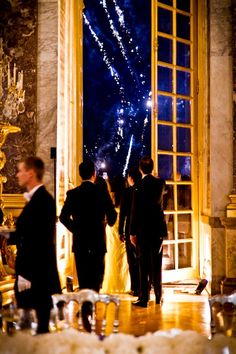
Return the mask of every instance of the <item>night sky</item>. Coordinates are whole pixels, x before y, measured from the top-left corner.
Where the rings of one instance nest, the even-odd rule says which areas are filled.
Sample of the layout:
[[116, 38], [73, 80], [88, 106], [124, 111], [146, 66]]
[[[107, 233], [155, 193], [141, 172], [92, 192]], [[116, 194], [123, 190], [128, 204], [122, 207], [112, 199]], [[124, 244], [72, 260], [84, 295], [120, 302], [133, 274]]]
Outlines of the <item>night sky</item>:
[[116, 175], [127, 175], [127, 168], [137, 164], [140, 157], [145, 154], [150, 154], [150, 121], [151, 113], [150, 109], [151, 73], [150, 40], [151, 20], [151, 0], [108, 0], [104, 1], [96, 0], [85, 0], [83, 36], [84, 40], [83, 46], [84, 54], [83, 72], [84, 82], [83, 112], [84, 132], [84, 158], [90, 158], [95, 162], [99, 173], [107, 172], [110, 178]]

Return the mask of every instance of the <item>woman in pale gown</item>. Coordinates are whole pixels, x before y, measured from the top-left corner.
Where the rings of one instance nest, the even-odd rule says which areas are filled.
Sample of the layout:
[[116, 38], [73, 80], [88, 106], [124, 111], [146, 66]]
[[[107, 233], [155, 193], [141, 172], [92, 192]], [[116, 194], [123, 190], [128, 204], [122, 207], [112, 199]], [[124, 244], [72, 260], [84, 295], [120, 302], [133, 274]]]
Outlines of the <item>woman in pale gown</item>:
[[115, 225], [111, 227], [107, 225], [106, 228], [106, 232], [107, 252], [105, 258], [105, 272], [103, 284], [101, 291], [109, 293], [117, 293], [128, 292], [130, 289], [130, 278], [127, 260], [126, 250], [125, 243], [120, 240], [118, 229], [119, 221], [120, 200], [124, 189], [126, 184], [125, 178], [120, 176], [116, 176], [112, 181], [111, 186], [111, 194], [118, 214], [117, 219]]

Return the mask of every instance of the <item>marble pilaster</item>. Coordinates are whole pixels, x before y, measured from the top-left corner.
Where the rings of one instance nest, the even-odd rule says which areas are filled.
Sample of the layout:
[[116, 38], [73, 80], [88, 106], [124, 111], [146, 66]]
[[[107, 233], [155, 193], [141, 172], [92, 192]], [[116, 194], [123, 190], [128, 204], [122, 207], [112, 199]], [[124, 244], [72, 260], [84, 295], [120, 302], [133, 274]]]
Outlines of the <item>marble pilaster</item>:
[[58, 1], [56, 0], [52, 1], [40, 0], [38, 2], [38, 54], [37, 77], [37, 140], [36, 153], [44, 160], [46, 167], [45, 177], [44, 181], [49, 191], [53, 194], [55, 189], [54, 161], [51, 157], [51, 148], [56, 147], [57, 125], [57, 81], [58, 59]]
[[[233, 144], [233, 174], [233, 192], [236, 199], [236, 143], [235, 145], [236, 139], [236, 0], [232, 0], [232, 55], [233, 81]], [[234, 201], [235, 206], [236, 205], [236, 201]]]
[[233, 186], [233, 178], [232, 174], [233, 164], [233, 142], [232, 91], [233, 84], [232, 67], [232, 39], [231, 16], [231, 0], [215, 0], [210, 2], [209, 11], [210, 16], [209, 29], [210, 38], [209, 53], [209, 60], [210, 78], [209, 76], [210, 90], [209, 104], [210, 112], [209, 124], [210, 162], [210, 187], [211, 191], [210, 204], [211, 247], [212, 275], [211, 294], [220, 293], [220, 283], [225, 276], [228, 265], [227, 252], [228, 246], [225, 228], [221, 221], [225, 216], [225, 210], [228, 203], [228, 196], [232, 190]]
[[232, 218], [236, 218], [236, 146], [235, 142], [236, 134], [236, 34], [236, 1], [232, 0], [232, 65], [233, 87], [233, 95], [232, 93], [233, 99], [233, 140], [232, 138], [233, 146], [233, 166], [232, 170], [233, 174], [233, 186], [231, 194], [229, 196], [230, 202], [227, 206], [227, 217]]
[[229, 193], [232, 189], [232, 173], [233, 153], [232, 130], [232, 66], [231, 43], [231, 1], [227, 0], [221, 1], [215, 0], [211, 2], [210, 11], [210, 156], [211, 190], [211, 217], [223, 217], [225, 213], [225, 207], [228, 202], [228, 197]]
[[233, 145], [233, 159], [232, 172], [233, 184], [231, 193], [229, 195], [230, 202], [227, 206], [226, 213], [226, 217], [224, 220], [226, 240], [226, 276], [222, 283], [221, 289], [223, 293], [229, 293], [236, 290], [236, 146], [235, 142], [236, 132], [236, 40], [235, 36], [236, 32], [236, 1], [234, 0], [232, 2], [232, 54], [233, 88], [233, 128], [233, 135], [232, 139]]
[[[58, 110], [57, 133], [57, 200], [58, 214], [64, 202], [67, 190], [72, 188], [78, 185], [78, 166], [82, 159], [83, 149], [82, 120], [83, 98], [83, 81], [82, 72], [83, 58], [82, 53], [83, 33], [82, 18], [83, 0], [61, 0], [59, 3], [59, 36], [58, 59], [59, 66], [58, 69]], [[71, 275], [76, 276], [73, 266], [73, 257], [71, 257], [71, 239], [68, 231], [60, 224], [58, 224], [57, 233], [57, 239], [59, 247], [59, 268], [64, 268], [64, 275]]]

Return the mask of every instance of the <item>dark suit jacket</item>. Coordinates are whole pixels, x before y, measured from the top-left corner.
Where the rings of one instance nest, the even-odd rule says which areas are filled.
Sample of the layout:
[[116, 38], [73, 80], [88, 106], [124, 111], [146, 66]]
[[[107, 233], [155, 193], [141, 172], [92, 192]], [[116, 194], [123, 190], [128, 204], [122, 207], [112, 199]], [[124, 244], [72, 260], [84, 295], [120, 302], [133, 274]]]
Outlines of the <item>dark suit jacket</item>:
[[[33, 301], [39, 299], [42, 294], [51, 294], [61, 292], [61, 289], [58, 275], [56, 262], [55, 239], [56, 208], [54, 199], [42, 185], [36, 191], [29, 202], [25, 206], [16, 222], [16, 231], [10, 235], [10, 243], [17, 245], [17, 252], [15, 269], [17, 275], [21, 275], [32, 283], [32, 287], [30, 292], [33, 297]], [[21, 303], [21, 297], [23, 302], [19, 305], [23, 307], [24, 297], [29, 291], [24, 291], [18, 294]]]
[[105, 221], [111, 226], [114, 225], [117, 215], [108, 191], [100, 186], [89, 181], [83, 181], [80, 186], [67, 192], [67, 197], [61, 212], [60, 220], [67, 228], [67, 229], [73, 233], [73, 252], [81, 252], [89, 250], [96, 253], [105, 254], [106, 250], [105, 227]]
[[131, 218], [130, 233], [137, 236], [137, 244], [141, 247], [159, 247], [163, 237], [167, 236], [166, 224], [164, 219], [164, 215], [162, 206], [163, 202], [163, 194], [165, 185], [165, 181], [159, 178], [155, 178], [153, 175], [149, 174], [144, 177], [137, 186], [134, 193]]

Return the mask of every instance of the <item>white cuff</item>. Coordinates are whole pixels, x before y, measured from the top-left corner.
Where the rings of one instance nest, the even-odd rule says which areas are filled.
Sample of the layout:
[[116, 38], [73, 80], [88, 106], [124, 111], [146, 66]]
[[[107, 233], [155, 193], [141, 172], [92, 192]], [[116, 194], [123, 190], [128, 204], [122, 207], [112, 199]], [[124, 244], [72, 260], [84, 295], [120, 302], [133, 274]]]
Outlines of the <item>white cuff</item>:
[[31, 288], [31, 282], [19, 275], [18, 278], [18, 291], [21, 292], [23, 291]]

